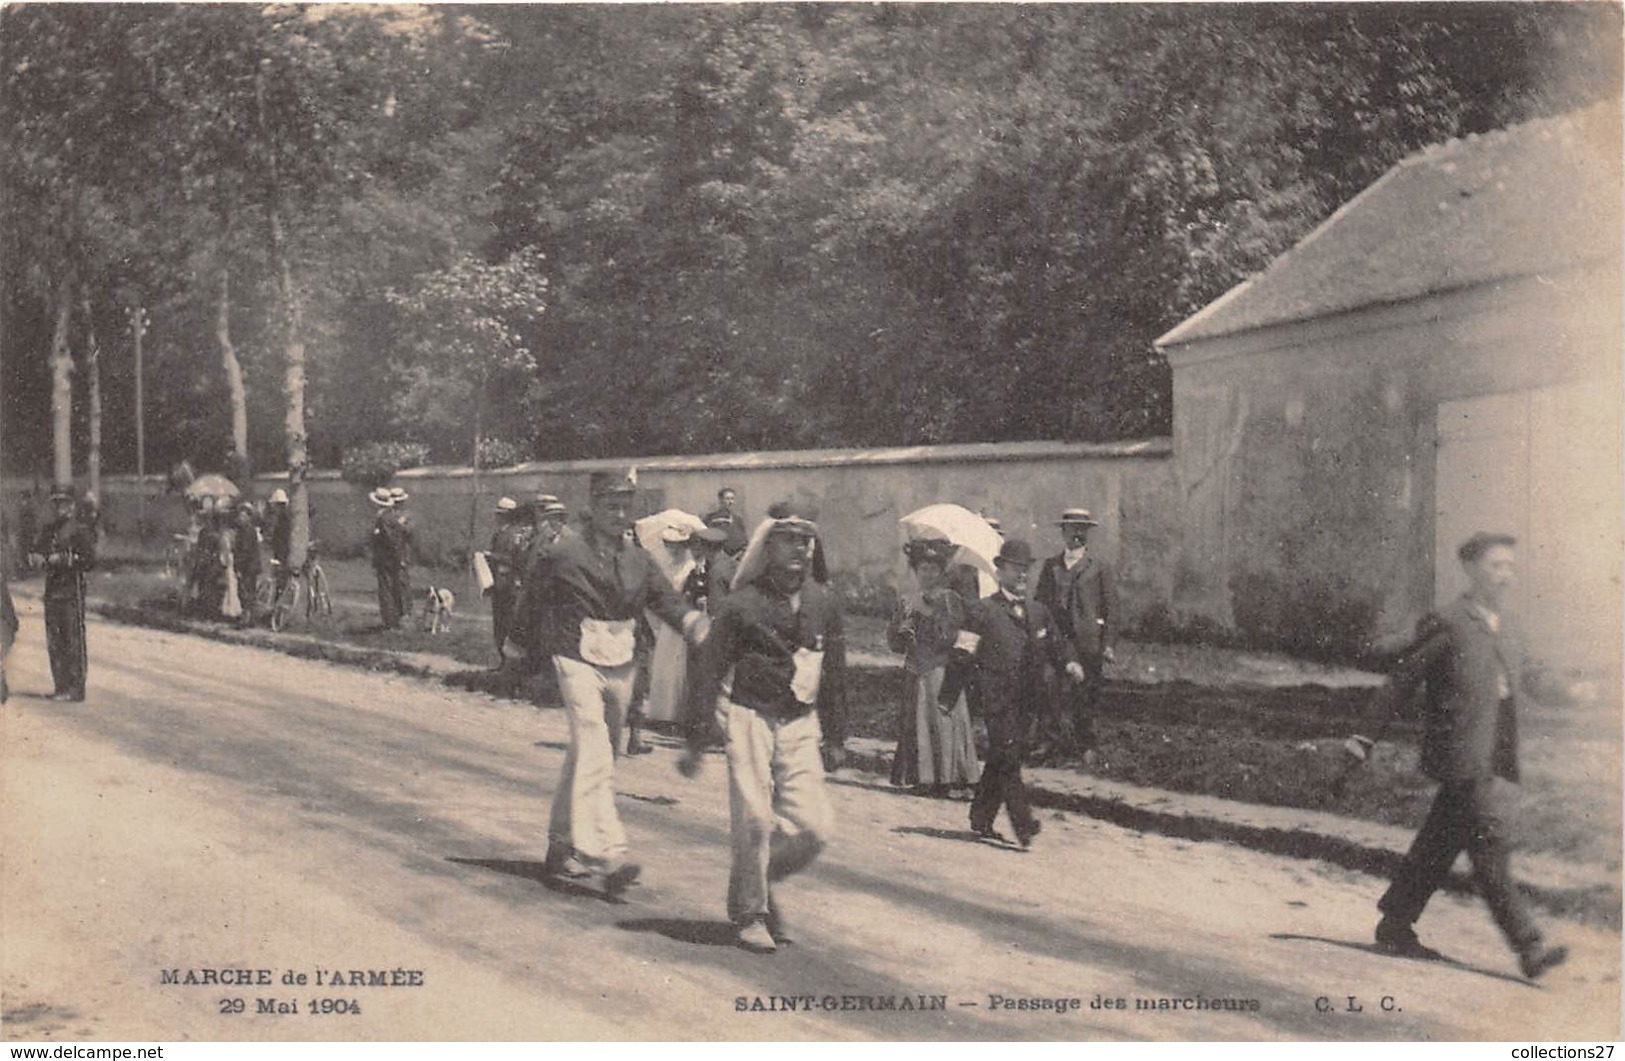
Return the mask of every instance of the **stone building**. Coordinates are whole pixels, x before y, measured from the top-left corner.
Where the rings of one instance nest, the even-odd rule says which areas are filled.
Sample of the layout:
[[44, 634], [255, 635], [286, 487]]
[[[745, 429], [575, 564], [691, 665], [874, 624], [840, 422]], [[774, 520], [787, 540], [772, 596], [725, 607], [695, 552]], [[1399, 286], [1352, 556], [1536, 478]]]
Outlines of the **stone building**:
[[1521, 605], [1539, 649], [1556, 659], [1617, 669], [1621, 626], [1621, 115], [1616, 103], [1431, 147], [1401, 162], [1269, 266], [1158, 339], [1174, 379], [1174, 462], [1182, 523], [1172, 592], [1176, 613], [1201, 616], [1275, 642], [1401, 638], [1428, 607], [1463, 588], [1454, 547], [1477, 529], [1507, 530], [1523, 540]]

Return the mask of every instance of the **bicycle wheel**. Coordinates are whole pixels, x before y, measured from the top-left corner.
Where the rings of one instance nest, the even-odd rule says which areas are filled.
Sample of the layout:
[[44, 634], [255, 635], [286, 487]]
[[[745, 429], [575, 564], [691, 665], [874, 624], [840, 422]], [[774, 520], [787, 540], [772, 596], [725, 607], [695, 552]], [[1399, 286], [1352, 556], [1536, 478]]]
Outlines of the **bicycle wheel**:
[[311, 606], [315, 615], [325, 618], [331, 618], [333, 611], [333, 606], [329, 588], [325, 573], [319, 564], [313, 564], [310, 575], [311, 587]]
[[298, 580], [290, 579], [272, 609], [270, 617], [270, 626], [273, 631], [281, 631], [284, 627], [297, 606], [300, 594], [300, 589]]
[[275, 589], [275, 579], [270, 575], [262, 573], [258, 577], [256, 584], [255, 601], [256, 611], [262, 612], [268, 610], [274, 605]]

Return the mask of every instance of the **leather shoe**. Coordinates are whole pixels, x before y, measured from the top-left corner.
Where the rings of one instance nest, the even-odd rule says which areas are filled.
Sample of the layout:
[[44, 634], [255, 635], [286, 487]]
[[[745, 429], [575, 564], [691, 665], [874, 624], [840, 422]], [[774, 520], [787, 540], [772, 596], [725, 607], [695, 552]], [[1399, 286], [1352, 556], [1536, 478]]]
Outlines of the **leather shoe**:
[[603, 885], [605, 893], [610, 900], [618, 900], [636, 881], [641, 872], [641, 866], [633, 862], [624, 862], [605, 873], [603, 877]]
[[757, 920], [740, 927], [738, 931], [738, 943], [744, 949], [757, 953], [771, 953], [777, 950], [777, 943], [764, 921]]
[[972, 824], [972, 831], [981, 838], [1004, 844], [1009, 842], [1006, 837], [991, 825], [983, 826], [979, 826]]
[[639, 737], [635, 735], [629, 738], [626, 749], [626, 755], [631, 756], [649, 754], [654, 750], [653, 746], [644, 741]]
[[1018, 842], [1023, 849], [1030, 849], [1033, 840], [1041, 831], [1041, 822], [1035, 821], [1026, 829], [1022, 830], [1018, 830], [1016, 834]]
[[1379, 949], [1384, 953], [1399, 957], [1427, 960], [1438, 960], [1444, 957], [1441, 953], [1423, 945], [1410, 925], [1385, 918], [1378, 924], [1375, 933], [1375, 941]]
[[1539, 943], [1520, 953], [1520, 969], [1526, 979], [1535, 980], [1548, 971], [1564, 963], [1568, 956], [1567, 946], [1548, 946], [1543, 943]]

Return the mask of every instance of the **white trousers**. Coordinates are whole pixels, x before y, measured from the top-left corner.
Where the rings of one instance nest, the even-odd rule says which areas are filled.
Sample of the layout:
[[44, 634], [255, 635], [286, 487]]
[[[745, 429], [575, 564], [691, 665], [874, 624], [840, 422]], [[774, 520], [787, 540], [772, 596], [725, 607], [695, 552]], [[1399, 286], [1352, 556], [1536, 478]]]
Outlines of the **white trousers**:
[[820, 752], [821, 730], [816, 711], [791, 720], [774, 719], [725, 700], [718, 707], [724, 731], [729, 777], [732, 860], [727, 912], [734, 923], [744, 925], [763, 918], [767, 914], [770, 884], [811, 864], [826, 844], [833, 829], [833, 815], [824, 785], [824, 774]]
[[552, 805], [549, 826], [549, 843], [574, 854], [583, 864], [598, 868], [612, 868], [626, 858], [626, 838], [614, 805], [613, 756], [625, 723], [636, 665], [631, 662], [618, 667], [600, 667], [566, 657], [552, 657], [570, 727], [570, 742]]

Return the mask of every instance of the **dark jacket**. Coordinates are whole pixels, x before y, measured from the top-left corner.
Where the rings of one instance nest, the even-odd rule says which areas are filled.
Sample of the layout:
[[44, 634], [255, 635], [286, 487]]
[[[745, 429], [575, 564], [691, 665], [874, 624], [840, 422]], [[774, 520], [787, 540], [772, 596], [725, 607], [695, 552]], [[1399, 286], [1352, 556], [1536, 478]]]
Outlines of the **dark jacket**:
[[969, 607], [962, 629], [977, 641], [973, 649], [955, 648], [939, 697], [941, 704], [950, 706], [968, 685], [971, 692], [970, 705], [973, 712], [990, 716], [1007, 714], [1031, 717], [1043, 711], [1045, 694], [1044, 668], [1047, 663], [1059, 669], [1078, 658], [1070, 642], [1062, 636], [1047, 608], [1039, 602], [1012, 600], [999, 591]]
[[1104, 561], [1086, 553], [1084, 559], [1070, 571], [1066, 569], [1063, 555], [1050, 556], [1042, 564], [1032, 597], [1049, 610], [1062, 634], [1070, 641], [1080, 661], [1089, 664], [1099, 662], [1106, 648], [1114, 645], [1120, 618], [1112, 572]]
[[410, 558], [413, 535], [409, 519], [404, 513], [385, 510], [379, 513], [375, 521], [371, 537], [372, 566], [377, 570], [391, 570], [408, 566]]
[[[690, 700], [701, 711], [715, 704], [715, 692], [731, 668], [733, 676], [729, 698], [735, 703], [774, 717], [795, 717], [816, 707], [822, 716], [845, 717], [845, 624], [834, 594], [809, 578], [801, 586], [798, 609], [764, 577], [731, 593], [713, 616], [710, 632], [704, 644], [701, 676], [706, 693]], [[823, 653], [816, 704], [800, 703], [791, 688], [797, 648]], [[709, 718], [686, 718], [691, 734], [708, 728]]]
[[1416, 640], [1402, 653], [1391, 672], [1391, 683], [1377, 699], [1377, 711], [1388, 712], [1407, 706], [1419, 690], [1423, 693], [1423, 772], [1442, 783], [1498, 776], [1514, 782], [1519, 779], [1516, 707], [1524, 695], [1553, 703], [1565, 699], [1566, 690], [1556, 677], [1527, 656], [1520, 636], [1507, 616], [1500, 616], [1499, 631], [1491, 630], [1487, 617], [1466, 597], [1459, 598], [1419, 622]]
[[622, 543], [606, 556], [600, 556], [586, 534], [568, 533], [534, 551], [531, 568], [524, 574], [524, 607], [530, 611], [527, 619], [545, 654], [580, 660], [581, 620], [636, 621], [646, 609], [679, 630], [690, 608], [643, 549]]
[[38, 535], [32, 550], [45, 558], [44, 600], [78, 600], [83, 594], [83, 575], [94, 567], [96, 560], [96, 542], [93, 530], [71, 516], [51, 521]]

